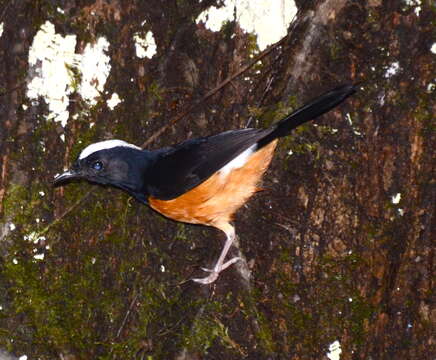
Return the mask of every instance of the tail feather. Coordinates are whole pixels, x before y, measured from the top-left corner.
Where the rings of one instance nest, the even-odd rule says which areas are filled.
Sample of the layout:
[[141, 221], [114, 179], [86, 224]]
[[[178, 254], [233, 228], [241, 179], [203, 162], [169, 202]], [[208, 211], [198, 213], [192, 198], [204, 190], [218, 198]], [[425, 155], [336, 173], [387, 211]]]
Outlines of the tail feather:
[[321, 95], [295, 111], [280, 121], [272, 127], [272, 131], [258, 142], [258, 148], [262, 147], [277, 138], [289, 135], [292, 130], [300, 125], [313, 119], [327, 112], [338, 105], [350, 96], [356, 92], [356, 86], [354, 85], [347, 84], [338, 87]]

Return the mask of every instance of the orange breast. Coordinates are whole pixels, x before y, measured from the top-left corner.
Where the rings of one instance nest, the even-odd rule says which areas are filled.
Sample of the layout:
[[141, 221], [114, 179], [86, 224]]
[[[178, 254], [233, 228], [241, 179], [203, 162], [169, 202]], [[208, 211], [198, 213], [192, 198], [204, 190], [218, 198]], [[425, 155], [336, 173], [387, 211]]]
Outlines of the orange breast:
[[231, 220], [232, 216], [249, 198], [252, 194], [258, 190], [257, 186], [263, 174], [271, 162], [272, 156], [277, 143], [277, 139], [250, 156], [247, 161], [242, 167], [234, 169], [226, 174], [217, 172], [201, 184], [187, 192], [177, 198], [167, 201], [149, 197], [149, 203], [152, 208], [164, 215], [177, 221], [214, 226], [220, 228], [225, 223]]

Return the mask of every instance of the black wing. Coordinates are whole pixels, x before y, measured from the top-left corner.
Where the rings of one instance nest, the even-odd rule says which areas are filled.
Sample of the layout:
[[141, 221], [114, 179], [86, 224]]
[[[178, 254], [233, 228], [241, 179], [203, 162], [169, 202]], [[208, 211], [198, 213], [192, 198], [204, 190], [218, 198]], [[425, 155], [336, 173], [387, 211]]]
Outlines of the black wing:
[[211, 136], [189, 140], [170, 148], [166, 148], [158, 154], [154, 163], [148, 170], [146, 175], [147, 181], [147, 188], [149, 195], [162, 200], [168, 200], [173, 199], [192, 189], [206, 180], [225, 165], [266, 135], [272, 131], [269, 129], [243, 129], [239, 130], [232, 130]]
[[289, 135], [294, 128], [328, 111], [342, 102], [356, 91], [356, 86], [348, 84], [340, 86], [319, 96], [272, 126], [268, 129], [245, 129], [229, 131], [216, 135], [187, 141], [168, 149], [163, 149], [155, 154], [156, 160], [147, 173], [148, 184], [147, 188], [148, 194], [159, 199], [168, 200], [175, 198], [190, 190], [204, 181], [245, 150], [255, 143], [261, 148], [277, 138]]

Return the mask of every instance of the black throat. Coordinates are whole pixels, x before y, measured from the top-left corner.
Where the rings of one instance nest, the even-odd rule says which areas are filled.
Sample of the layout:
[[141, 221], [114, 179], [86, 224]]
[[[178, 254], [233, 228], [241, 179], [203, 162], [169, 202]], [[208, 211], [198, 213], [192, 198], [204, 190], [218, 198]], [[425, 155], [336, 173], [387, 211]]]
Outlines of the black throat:
[[131, 149], [129, 148], [122, 148], [112, 152], [110, 155], [112, 158], [111, 162], [115, 164], [111, 170], [110, 177], [106, 178], [107, 182], [106, 184], [120, 189], [128, 193], [143, 204], [148, 204], [149, 193], [147, 183], [147, 173], [154, 163], [157, 156], [153, 151]]

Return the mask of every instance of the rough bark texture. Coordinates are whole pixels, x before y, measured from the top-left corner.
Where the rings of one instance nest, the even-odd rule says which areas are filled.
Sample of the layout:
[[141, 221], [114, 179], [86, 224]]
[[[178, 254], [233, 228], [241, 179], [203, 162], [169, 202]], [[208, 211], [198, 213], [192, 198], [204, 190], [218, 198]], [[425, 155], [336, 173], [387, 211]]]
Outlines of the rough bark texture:
[[[0, 22], [5, 22], [0, 44], [0, 350], [37, 359], [326, 359], [328, 345], [338, 338], [343, 349], [341, 359], [431, 359], [434, 352], [433, 247], [435, 190], [434, 173], [435, 54], [430, 51], [434, 38], [435, 8], [431, 1], [372, 0], [367, 2], [340, 0], [304, 2], [289, 37], [260, 62], [200, 104], [148, 147], [156, 148], [189, 138], [247, 126], [266, 126], [317, 94], [346, 81], [363, 81], [359, 93], [344, 104], [281, 142], [264, 181], [265, 191], [255, 196], [237, 215], [236, 225], [241, 253], [252, 276], [247, 282], [236, 267], [226, 271], [212, 287], [200, 286], [188, 280], [203, 275], [199, 267], [212, 264], [220, 251], [222, 235], [215, 230], [170, 222], [119, 191], [82, 183], [55, 190], [50, 186], [53, 176], [71, 163], [85, 144], [113, 137], [140, 144], [249, 61], [256, 50], [253, 37], [242, 32], [237, 23], [229, 23], [216, 34], [195, 23], [196, 16], [216, 1], [60, 1], [0, 1]], [[51, 20], [61, 34], [78, 34], [78, 51], [98, 36], [107, 36], [112, 68], [106, 87], [109, 93], [116, 91], [124, 101], [111, 112], [103, 99], [89, 110], [78, 96], [71, 96], [70, 114], [81, 114], [68, 120], [65, 143], [58, 136], [65, 130], [46, 118], [46, 106], [32, 106], [26, 97], [27, 53], [36, 32], [44, 21]], [[153, 30], [159, 52], [150, 60], [136, 58], [132, 38], [135, 32]], [[386, 73], [391, 64], [398, 63], [398, 73]], [[36, 243], [25, 239], [34, 232], [39, 239]], [[44, 260], [35, 260], [34, 253], [44, 253]], [[391, 201], [400, 192], [400, 203]], [[61, 5], [66, 14], [55, 11]]]

